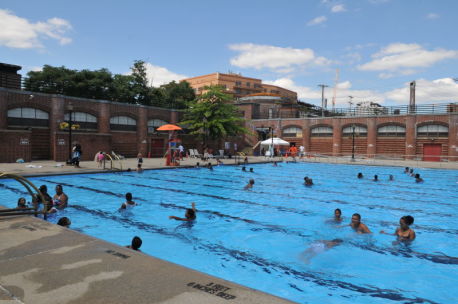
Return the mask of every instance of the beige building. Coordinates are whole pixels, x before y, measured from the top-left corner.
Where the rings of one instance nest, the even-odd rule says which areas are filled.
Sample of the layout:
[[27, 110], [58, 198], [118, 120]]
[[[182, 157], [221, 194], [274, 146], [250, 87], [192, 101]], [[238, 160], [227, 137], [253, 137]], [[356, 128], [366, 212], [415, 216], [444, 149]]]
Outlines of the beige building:
[[231, 94], [236, 98], [240, 98], [252, 94], [266, 93], [275, 95], [295, 101], [297, 101], [297, 93], [287, 89], [273, 85], [263, 84], [261, 79], [252, 78], [233, 73], [227, 74], [219, 73], [215, 73], [189, 78], [182, 80], [188, 82], [198, 95], [204, 91], [204, 86], [219, 85], [225, 88], [227, 92]]

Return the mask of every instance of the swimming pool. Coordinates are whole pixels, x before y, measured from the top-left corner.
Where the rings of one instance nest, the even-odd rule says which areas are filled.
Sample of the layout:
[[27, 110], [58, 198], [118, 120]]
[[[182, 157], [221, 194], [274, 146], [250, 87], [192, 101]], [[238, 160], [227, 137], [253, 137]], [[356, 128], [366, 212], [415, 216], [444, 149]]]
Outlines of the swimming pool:
[[[226, 166], [214, 167], [213, 171], [206, 169], [174, 169], [146, 171], [142, 174], [135, 173], [97, 174], [39, 177], [29, 179], [36, 185], [47, 184], [50, 194], [59, 182], [70, 197], [68, 208], [49, 220], [55, 222], [62, 216], [68, 216], [72, 221], [72, 228], [93, 236], [122, 245], [127, 245], [135, 234], [143, 239], [142, 252], [241, 284], [302, 303], [451, 303], [458, 299], [457, 283], [458, 257], [457, 237], [458, 233], [458, 183], [458, 172], [454, 170], [416, 169], [426, 181], [422, 184], [416, 184], [413, 178], [402, 173], [404, 168], [310, 163], [282, 163], [277, 168], [269, 164], [253, 165], [254, 173], [242, 172], [240, 167]], [[394, 237], [377, 233], [382, 229], [391, 232], [395, 230], [400, 217], [409, 214], [414, 216], [417, 239], [409, 246], [393, 244]], [[328, 222], [335, 208], [342, 209], [345, 224], [349, 223], [352, 214], [358, 211], [362, 216], [362, 220], [373, 231], [374, 235], [357, 235], [346, 226], [342, 227]], [[343, 239], [342, 245], [320, 252], [306, 262], [300, 255], [319, 240], [330, 240], [336, 238]], [[2, 180], [0, 186], [2, 197], [13, 207], [23, 190], [17, 182]], [[169, 215], [183, 216], [192, 201], [196, 202], [197, 220], [193, 225], [168, 219]], [[132, 192], [136, 202], [140, 205], [127, 212], [118, 212], [126, 192]], [[251, 177], [257, 181], [251, 191], [241, 190]], [[315, 185], [309, 188], [303, 185], [303, 176], [312, 177]], [[366, 176], [361, 180], [355, 179], [359, 171]], [[371, 181], [373, 174], [378, 174], [380, 182]], [[395, 181], [388, 181], [388, 174], [394, 174]]]

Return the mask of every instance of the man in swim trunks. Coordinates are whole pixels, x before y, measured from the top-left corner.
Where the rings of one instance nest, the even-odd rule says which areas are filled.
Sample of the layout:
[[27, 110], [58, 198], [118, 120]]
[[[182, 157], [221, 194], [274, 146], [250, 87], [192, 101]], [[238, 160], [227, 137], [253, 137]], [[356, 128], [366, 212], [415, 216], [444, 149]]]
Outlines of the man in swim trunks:
[[380, 233], [389, 235], [393, 235], [397, 236], [398, 240], [401, 241], [411, 241], [415, 239], [416, 235], [414, 230], [410, 228], [410, 225], [413, 224], [414, 220], [413, 216], [408, 215], [401, 217], [401, 218], [399, 222], [400, 226], [397, 228], [394, 234], [387, 233], [381, 229]]
[[350, 225], [354, 231], [360, 234], [362, 234], [371, 233], [371, 232], [365, 224], [361, 222], [361, 218], [360, 214], [356, 213], [352, 215], [352, 216]]
[[255, 182], [254, 179], [250, 179], [248, 184], [244, 187], [244, 190], [247, 190], [252, 188]]
[[192, 209], [187, 209], [185, 214], [185, 218], [182, 218], [174, 216], [169, 216], [169, 219], [171, 219], [183, 221], [194, 221], [196, 218], [196, 213], [197, 211], [195, 207], [195, 203], [193, 201], [192, 203]]
[[53, 198], [53, 204], [55, 208], [59, 209], [63, 209], [67, 207], [68, 203], [68, 196], [63, 192], [63, 188], [62, 185], [57, 185], [55, 188], [56, 193]]
[[125, 198], [126, 198], [126, 202], [122, 204], [120, 208], [121, 210], [130, 209], [135, 206], [137, 205], [132, 199], [132, 195], [129, 191], [129, 193], [126, 193]]

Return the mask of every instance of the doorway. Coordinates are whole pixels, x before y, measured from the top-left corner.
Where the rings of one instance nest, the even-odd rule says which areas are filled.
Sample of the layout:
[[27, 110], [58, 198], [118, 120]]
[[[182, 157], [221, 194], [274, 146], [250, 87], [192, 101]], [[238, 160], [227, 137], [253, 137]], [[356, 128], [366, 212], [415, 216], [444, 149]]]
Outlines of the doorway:
[[426, 161], [436, 161], [436, 162], [440, 161], [440, 157], [442, 150], [442, 145], [440, 144], [424, 144], [423, 147], [423, 160]]

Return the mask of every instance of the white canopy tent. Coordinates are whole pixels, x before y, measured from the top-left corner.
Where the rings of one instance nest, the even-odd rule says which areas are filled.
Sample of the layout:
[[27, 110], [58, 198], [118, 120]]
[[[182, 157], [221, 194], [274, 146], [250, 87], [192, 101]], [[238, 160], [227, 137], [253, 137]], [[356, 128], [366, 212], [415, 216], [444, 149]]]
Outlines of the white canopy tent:
[[270, 138], [260, 142], [261, 147], [263, 146], [267, 146], [269, 147], [268, 150], [265, 155], [266, 157], [269, 156], [273, 156], [273, 150], [274, 146], [289, 146], [290, 144], [290, 143], [280, 138], [276, 137], [272, 138]]

